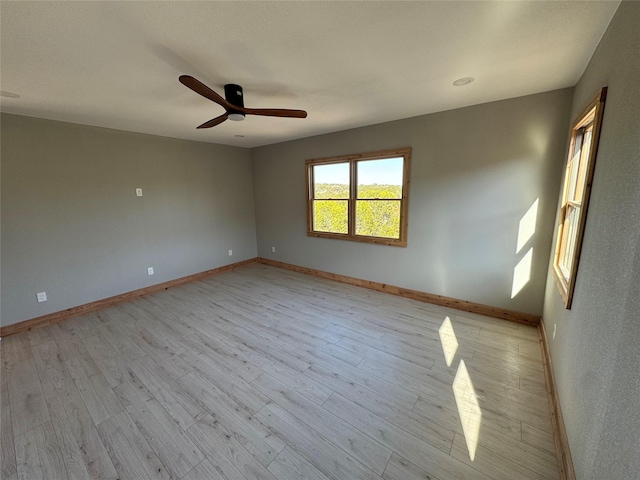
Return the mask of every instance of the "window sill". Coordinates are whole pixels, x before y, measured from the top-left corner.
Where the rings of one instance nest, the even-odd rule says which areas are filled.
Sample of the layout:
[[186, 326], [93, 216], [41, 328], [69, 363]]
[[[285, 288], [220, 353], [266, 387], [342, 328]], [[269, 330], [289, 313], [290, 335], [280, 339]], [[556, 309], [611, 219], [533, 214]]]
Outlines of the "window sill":
[[340, 234], [324, 232], [308, 231], [307, 234], [309, 236], [342, 240], [383, 245], [401, 247], [407, 247], [407, 242], [402, 240], [382, 237], [361, 236], [357, 235]]

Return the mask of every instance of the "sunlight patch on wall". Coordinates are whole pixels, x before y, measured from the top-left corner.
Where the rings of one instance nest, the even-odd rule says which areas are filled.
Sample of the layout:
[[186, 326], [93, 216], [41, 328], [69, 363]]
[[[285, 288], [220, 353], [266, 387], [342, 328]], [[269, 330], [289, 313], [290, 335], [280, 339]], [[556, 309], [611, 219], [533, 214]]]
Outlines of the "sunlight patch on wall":
[[520, 251], [533, 236], [535, 233], [538, 209], [539, 199], [537, 198], [522, 218], [519, 223], [517, 242], [516, 253], [520, 252]]
[[533, 247], [529, 249], [529, 250], [516, 266], [514, 270], [511, 296], [512, 300], [526, 285], [529, 281], [531, 276]]
[[476, 397], [476, 393], [464, 361], [465, 360], [461, 360], [452, 386], [456, 402], [470, 459], [472, 462], [474, 459], [479, 437], [481, 423], [482, 413]]
[[447, 366], [451, 366], [459, 345], [449, 316], [447, 316], [443, 322], [439, 329], [439, 335]]

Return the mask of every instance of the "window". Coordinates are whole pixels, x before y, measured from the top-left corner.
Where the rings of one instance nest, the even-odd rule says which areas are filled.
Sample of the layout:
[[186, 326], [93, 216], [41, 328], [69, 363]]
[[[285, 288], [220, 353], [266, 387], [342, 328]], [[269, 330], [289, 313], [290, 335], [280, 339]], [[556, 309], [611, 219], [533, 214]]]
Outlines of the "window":
[[307, 188], [307, 235], [323, 237], [399, 246], [407, 246], [407, 225], [410, 163], [411, 148], [400, 149], [320, 159], [306, 160]]
[[570, 309], [575, 284], [586, 219], [587, 210], [593, 175], [606, 93], [606, 86], [596, 96], [576, 119], [572, 127], [569, 154], [566, 166], [562, 199], [558, 216], [559, 222], [553, 268], [555, 279], [566, 308]]

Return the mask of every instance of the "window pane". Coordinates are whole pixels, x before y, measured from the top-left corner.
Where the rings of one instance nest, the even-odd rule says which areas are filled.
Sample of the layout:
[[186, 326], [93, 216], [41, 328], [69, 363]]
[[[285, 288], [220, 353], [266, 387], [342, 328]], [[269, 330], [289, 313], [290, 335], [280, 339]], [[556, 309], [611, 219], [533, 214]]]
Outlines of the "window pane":
[[387, 198], [402, 199], [403, 169], [404, 162], [402, 157], [386, 159], [361, 161], [357, 162], [357, 198], [363, 199], [368, 198]]
[[567, 173], [569, 181], [568, 186], [568, 191], [567, 200], [574, 200], [576, 193], [577, 176], [578, 176], [583, 140], [583, 131], [582, 129], [578, 131], [575, 139], [573, 155], [567, 166], [568, 171]]
[[577, 202], [581, 202], [584, 194], [584, 189], [590, 152], [593, 128], [593, 124], [585, 131], [580, 161], [580, 165], [577, 177], [577, 182], [574, 194], [573, 200]]
[[560, 259], [560, 266], [567, 280], [569, 279], [570, 274], [575, 255], [575, 250], [577, 239], [578, 223], [580, 215], [580, 209], [569, 205], [567, 207], [567, 215], [565, 219], [563, 231], [564, 250]]
[[400, 212], [401, 200], [358, 200], [356, 203], [356, 235], [372, 236], [390, 238], [400, 238]]
[[348, 201], [344, 200], [321, 200], [313, 202], [313, 230], [320, 232], [337, 233], [348, 234]]
[[317, 165], [313, 166], [313, 197], [316, 199], [349, 199], [350, 174], [349, 163], [338, 163], [336, 164]]

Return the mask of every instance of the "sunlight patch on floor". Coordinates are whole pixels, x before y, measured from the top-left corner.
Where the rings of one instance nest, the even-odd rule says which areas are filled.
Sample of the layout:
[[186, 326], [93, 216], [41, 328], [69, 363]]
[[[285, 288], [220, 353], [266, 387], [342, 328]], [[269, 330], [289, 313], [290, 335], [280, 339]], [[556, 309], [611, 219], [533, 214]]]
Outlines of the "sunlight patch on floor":
[[451, 366], [459, 345], [449, 316], [446, 317], [439, 329], [439, 335], [447, 366]]

